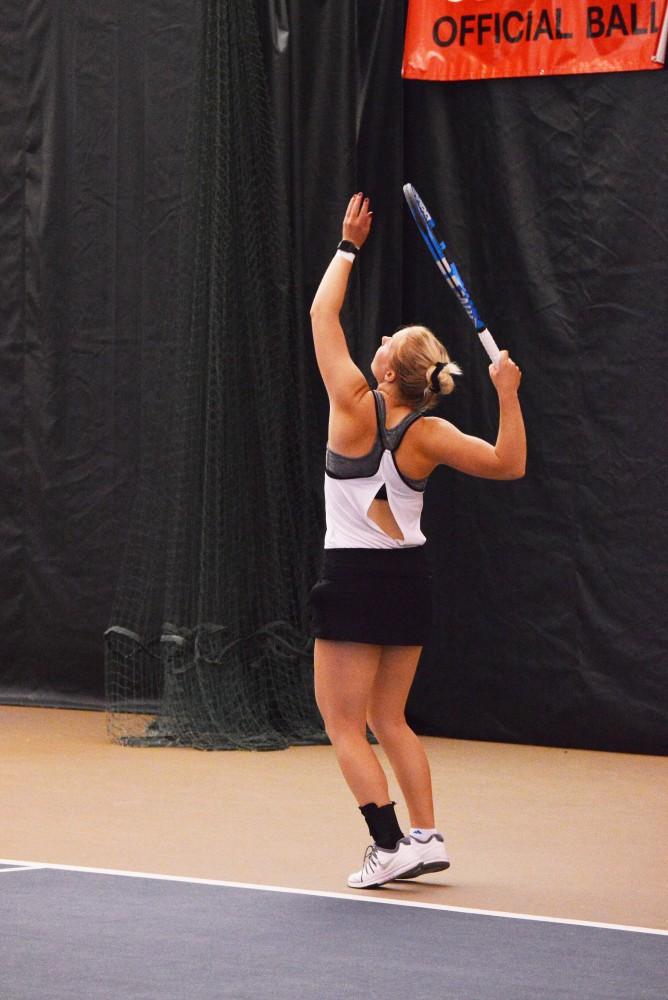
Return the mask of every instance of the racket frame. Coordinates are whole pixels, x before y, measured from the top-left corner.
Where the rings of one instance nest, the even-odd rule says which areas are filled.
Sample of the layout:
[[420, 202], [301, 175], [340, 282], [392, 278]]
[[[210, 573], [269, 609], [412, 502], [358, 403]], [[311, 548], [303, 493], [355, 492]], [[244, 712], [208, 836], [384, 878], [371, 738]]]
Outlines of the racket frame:
[[486, 325], [481, 318], [455, 263], [446, 256], [447, 245], [436, 227], [436, 222], [418, 193], [412, 184], [406, 183], [403, 187], [403, 192], [411, 214], [424, 241], [441, 274], [444, 278], [474, 327], [483, 347], [494, 364], [498, 363], [500, 351]]

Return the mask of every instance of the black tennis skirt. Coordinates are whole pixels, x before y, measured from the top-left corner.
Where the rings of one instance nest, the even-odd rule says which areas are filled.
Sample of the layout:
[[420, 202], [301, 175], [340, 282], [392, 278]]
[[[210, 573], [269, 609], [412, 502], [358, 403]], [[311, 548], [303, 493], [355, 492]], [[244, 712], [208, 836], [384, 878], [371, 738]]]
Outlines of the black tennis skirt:
[[393, 549], [325, 549], [321, 575], [310, 592], [311, 634], [316, 638], [384, 645], [425, 645], [432, 625], [432, 605], [431, 578], [423, 546]]

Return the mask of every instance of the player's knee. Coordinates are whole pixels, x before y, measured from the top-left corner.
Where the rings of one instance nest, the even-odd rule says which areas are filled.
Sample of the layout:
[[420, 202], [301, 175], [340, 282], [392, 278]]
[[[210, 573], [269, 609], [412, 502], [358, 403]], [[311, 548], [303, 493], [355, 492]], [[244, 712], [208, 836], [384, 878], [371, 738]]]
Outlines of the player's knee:
[[370, 713], [367, 720], [369, 727], [381, 744], [395, 742], [405, 737], [406, 733], [410, 731], [404, 715], [391, 717]]
[[334, 744], [352, 736], [358, 736], [365, 733], [365, 724], [363, 719], [356, 715], [352, 715], [344, 711], [335, 709], [331, 709], [324, 711], [320, 709], [326, 732], [331, 742]]

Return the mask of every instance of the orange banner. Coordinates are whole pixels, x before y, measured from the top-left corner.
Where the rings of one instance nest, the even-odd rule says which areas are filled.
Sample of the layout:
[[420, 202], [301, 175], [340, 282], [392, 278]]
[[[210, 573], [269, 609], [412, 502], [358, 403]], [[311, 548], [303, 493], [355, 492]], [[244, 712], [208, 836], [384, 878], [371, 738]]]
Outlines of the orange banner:
[[530, 2], [523, 0], [409, 0], [402, 74], [405, 78], [441, 81], [655, 69], [661, 69], [665, 58], [665, 45], [667, 0], [643, 0], [623, 3], [600, 2], [595, 4], [573, 0]]

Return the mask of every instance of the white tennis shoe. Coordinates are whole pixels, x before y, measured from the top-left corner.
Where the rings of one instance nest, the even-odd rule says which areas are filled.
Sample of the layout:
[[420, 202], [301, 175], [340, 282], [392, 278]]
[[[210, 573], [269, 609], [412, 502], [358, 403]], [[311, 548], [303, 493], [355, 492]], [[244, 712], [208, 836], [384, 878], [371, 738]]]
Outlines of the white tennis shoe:
[[445, 870], [451, 865], [445, 846], [443, 837], [440, 833], [436, 833], [423, 840], [413, 835], [410, 836], [410, 842], [420, 860], [420, 871], [409, 876], [405, 875], [396, 875], [397, 879], [412, 877]]
[[399, 840], [393, 849], [382, 848], [375, 844], [368, 845], [364, 858], [362, 869], [351, 874], [348, 879], [348, 886], [354, 888], [374, 888], [394, 879], [402, 878], [407, 879], [420, 872], [422, 866], [420, 858], [411, 842], [411, 838], [406, 837]]

